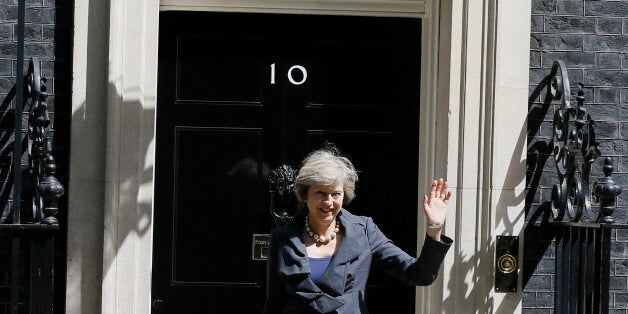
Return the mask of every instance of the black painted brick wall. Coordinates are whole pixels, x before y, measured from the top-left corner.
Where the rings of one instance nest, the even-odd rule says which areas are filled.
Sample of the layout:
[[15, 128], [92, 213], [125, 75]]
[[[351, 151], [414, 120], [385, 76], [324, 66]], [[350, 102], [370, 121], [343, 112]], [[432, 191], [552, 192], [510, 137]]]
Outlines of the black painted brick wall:
[[[588, 111], [596, 122], [596, 132], [603, 156], [612, 157], [616, 172], [613, 177], [623, 187], [624, 192], [619, 198], [614, 216], [618, 224], [628, 224], [628, 1], [539, 0], [532, 0], [532, 27], [530, 57], [530, 104], [528, 120], [528, 142], [526, 216], [528, 221], [525, 228], [524, 251], [523, 311], [530, 313], [553, 313], [554, 267], [553, 230], [538, 224], [544, 218], [542, 212], [548, 209], [552, 185], [558, 181], [551, 151], [552, 119], [555, 108], [543, 104], [546, 91], [543, 79], [549, 74], [553, 60], [562, 59], [568, 67], [572, 89], [576, 90], [578, 82], [584, 83]], [[628, 313], [628, 231], [614, 231], [612, 237], [614, 242], [611, 255], [610, 304], [611, 313]], [[599, 177], [602, 161], [600, 157], [594, 167], [594, 178]]]
[[[67, 187], [69, 146], [69, 120], [71, 108], [71, 73], [73, 12], [74, 0], [0, 0], [0, 104], [0, 178], [0, 213], [6, 208], [12, 206], [10, 169], [13, 143], [13, 98], [8, 94], [16, 82], [17, 16], [17, 1], [26, 1], [25, 32], [25, 74], [28, 64], [28, 59], [33, 56], [38, 57], [42, 64], [42, 74], [48, 79], [47, 90], [52, 96], [48, 98], [54, 132], [54, 154], [58, 168], [56, 175], [62, 184]], [[66, 241], [67, 202], [66, 197], [62, 195], [59, 218], [62, 230], [55, 239], [55, 282], [54, 313], [65, 313]], [[8, 237], [0, 235], [0, 314], [10, 313], [9, 302], [10, 276], [8, 272], [10, 241]], [[25, 238], [21, 245], [22, 250], [20, 268], [20, 303], [19, 313], [27, 313], [26, 303], [28, 299], [27, 287], [28, 283], [29, 241]], [[25, 128], [27, 114], [22, 122]], [[11, 135], [8, 141], [4, 139], [7, 134]]]

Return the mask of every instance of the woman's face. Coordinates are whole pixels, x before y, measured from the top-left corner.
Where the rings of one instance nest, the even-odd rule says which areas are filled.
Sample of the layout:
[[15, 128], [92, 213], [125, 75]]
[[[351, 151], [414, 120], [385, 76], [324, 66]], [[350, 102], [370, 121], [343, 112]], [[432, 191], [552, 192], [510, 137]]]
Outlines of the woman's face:
[[309, 212], [310, 221], [321, 223], [328, 223], [332, 222], [342, 207], [344, 196], [343, 183], [337, 183], [330, 185], [313, 185], [309, 187], [306, 202]]

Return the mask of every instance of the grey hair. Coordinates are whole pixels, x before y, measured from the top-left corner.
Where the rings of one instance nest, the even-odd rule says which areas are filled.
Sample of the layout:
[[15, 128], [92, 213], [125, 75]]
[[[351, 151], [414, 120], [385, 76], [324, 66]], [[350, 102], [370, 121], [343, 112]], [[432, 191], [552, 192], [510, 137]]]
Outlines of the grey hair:
[[358, 174], [351, 161], [347, 158], [340, 155], [336, 148], [324, 148], [312, 152], [304, 159], [295, 181], [295, 193], [300, 202], [306, 202], [309, 187], [313, 185], [330, 185], [339, 183], [343, 183], [344, 196], [343, 203], [348, 204], [355, 198], [355, 184], [358, 180]]

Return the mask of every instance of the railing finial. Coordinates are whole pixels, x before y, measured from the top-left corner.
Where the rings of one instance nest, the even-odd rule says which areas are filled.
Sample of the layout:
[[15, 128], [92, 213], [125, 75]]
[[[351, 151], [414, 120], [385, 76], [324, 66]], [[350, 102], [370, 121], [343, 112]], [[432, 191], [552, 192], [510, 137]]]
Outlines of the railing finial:
[[611, 158], [607, 156], [604, 161], [603, 171], [604, 173], [604, 178], [598, 180], [594, 183], [593, 192], [600, 205], [600, 209], [598, 222], [603, 223], [614, 223], [614, 218], [612, 217], [615, 207], [616, 198], [622, 191], [621, 186], [617, 185], [612, 178], [611, 175], [614, 169]]
[[52, 136], [50, 128], [50, 119], [46, 99], [49, 95], [46, 91], [46, 80], [41, 74], [40, 64], [37, 58], [31, 58], [27, 78], [27, 99], [30, 103], [28, 134], [28, 158], [29, 164], [28, 172], [30, 184], [31, 204], [34, 223], [59, 224], [56, 216], [58, 212], [58, 199], [65, 191], [63, 187], [54, 176], [57, 168], [52, 152]]

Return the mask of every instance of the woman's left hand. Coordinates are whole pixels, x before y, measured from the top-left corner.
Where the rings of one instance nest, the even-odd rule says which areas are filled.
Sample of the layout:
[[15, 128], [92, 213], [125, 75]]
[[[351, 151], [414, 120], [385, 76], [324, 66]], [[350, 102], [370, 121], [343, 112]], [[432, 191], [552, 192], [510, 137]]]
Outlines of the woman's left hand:
[[[422, 202], [426, 218], [427, 225], [435, 225], [444, 224], [446, 218], [447, 206], [452, 193], [448, 189], [448, 183], [441, 178], [438, 180], [434, 180], [431, 187], [429, 197], [425, 195]], [[440, 240], [441, 228], [429, 229], [427, 231], [428, 235], [433, 237], [437, 240]]]

